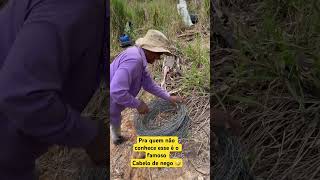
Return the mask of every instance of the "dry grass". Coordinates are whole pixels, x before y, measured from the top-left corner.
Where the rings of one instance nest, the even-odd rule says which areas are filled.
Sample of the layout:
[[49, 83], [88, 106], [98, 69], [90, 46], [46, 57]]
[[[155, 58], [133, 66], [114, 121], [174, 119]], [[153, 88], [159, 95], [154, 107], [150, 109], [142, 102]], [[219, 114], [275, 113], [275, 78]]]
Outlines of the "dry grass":
[[[316, 36], [320, 33], [318, 25], [319, 18], [307, 19], [315, 16], [318, 12], [311, 6], [315, 1], [306, 2], [297, 0], [293, 0], [287, 3], [269, 0], [261, 1], [253, 0], [245, 3], [238, 1], [221, 1], [220, 10], [230, 17], [228, 23], [219, 24], [220, 29], [215, 28], [216, 35], [215, 39], [216, 45], [212, 53], [213, 68], [211, 74], [213, 81], [213, 91], [212, 98], [216, 108], [222, 108], [231, 111], [234, 118], [241, 121], [243, 129], [241, 137], [241, 141], [246, 151], [246, 159], [257, 178], [286, 180], [291, 179], [307, 180], [320, 178], [319, 168], [319, 138], [320, 134], [319, 117], [320, 99], [316, 92], [319, 81], [318, 70], [319, 52], [314, 44], [320, 41]], [[234, 42], [234, 49], [227, 48], [228, 43], [226, 38], [231, 34], [223, 34], [221, 29], [227, 29], [231, 29], [232, 35], [238, 40]]]
[[[233, 116], [242, 123], [243, 129], [241, 140], [247, 150], [247, 159], [256, 176], [265, 178], [280, 179], [306, 179], [319, 178], [320, 174], [318, 168], [319, 163], [317, 156], [319, 153], [319, 139], [320, 131], [318, 122], [319, 116], [320, 100], [317, 98], [304, 98], [304, 107], [301, 107], [301, 102], [290, 94], [287, 83], [279, 79], [274, 80], [265, 85], [261, 82], [260, 86], [253, 86], [247, 81], [238, 79], [224, 77], [221, 68], [219, 75], [216, 76], [216, 82], [213, 99], [216, 103], [215, 107], [224, 108], [233, 112]], [[227, 55], [223, 57], [228, 60], [222, 61], [227, 64], [232, 63], [231, 59], [236, 55]], [[225, 80], [219, 80], [219, 77]]]
[[[95, 173], [99, 173], [99, 168], [96, 168], [88, 156], [83, 149], [70, 149], [63, 147], [55, 146], [50, 148], [48, 152], [40, 157], [37, 161], [37, 168], [39, 171], [40, 176], [40, 180], [72, 180], [76, 179], [83, 180], [87, 179], [90, 176], [94, 176]], [[104, 119], [106, 124], [108, 123], [108, 108], [107, 91], [104, 83], [101, 83], [100, 89], [96, 93], [92, 98], [90, 102], [87, 106], [83, 113], [84, 116], [89, 116], [95, 119]]]

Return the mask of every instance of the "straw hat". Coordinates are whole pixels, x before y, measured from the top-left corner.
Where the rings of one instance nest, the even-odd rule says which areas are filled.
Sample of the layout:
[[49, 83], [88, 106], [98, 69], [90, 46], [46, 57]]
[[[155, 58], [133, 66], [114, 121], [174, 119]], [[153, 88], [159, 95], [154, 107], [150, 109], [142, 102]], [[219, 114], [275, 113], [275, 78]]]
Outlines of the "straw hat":
[[165, 35], [159, 31], [155, 30], [148, 30], [147, 34], [142, 38], [137, 39], [135, 43], [142, 48], [148, 50], [152, 52], [161, 52], [166, 54], [167, 55], [172, 55], [172, 54], [169, 49], [169, 41]]

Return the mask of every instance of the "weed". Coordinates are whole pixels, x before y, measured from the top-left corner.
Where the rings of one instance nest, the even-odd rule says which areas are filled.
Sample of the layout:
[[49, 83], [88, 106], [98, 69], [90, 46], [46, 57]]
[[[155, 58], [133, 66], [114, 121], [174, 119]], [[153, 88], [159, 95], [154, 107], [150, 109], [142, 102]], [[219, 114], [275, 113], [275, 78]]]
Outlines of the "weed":
[[186, 56], [188, 64], [189, 64], [189, 69], [187, 70], [182, 78], [182, 87], [190, 89], [192, 89], [195, 87], [202, 89], [208, 87], [209, 87], [210, 81], [209, 77], [210, 72], [209, 49], [202, 47], [202, 40], [199, 36], [195, 39], [194, 43], [191, 43], [185, 47], [182, 51], [185, 56]]

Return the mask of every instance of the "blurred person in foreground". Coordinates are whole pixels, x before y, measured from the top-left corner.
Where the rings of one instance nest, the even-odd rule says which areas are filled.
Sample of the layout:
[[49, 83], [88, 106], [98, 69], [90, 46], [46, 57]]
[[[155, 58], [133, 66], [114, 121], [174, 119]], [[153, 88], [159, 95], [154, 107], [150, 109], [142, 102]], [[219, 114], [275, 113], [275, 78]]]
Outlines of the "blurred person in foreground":
[[80, 115], [98, 87], [104, 63], [109, 61], [104, 53], [109, 36], [107, 26], [109, 19], [107, 3], [101, 0], [10, 0], [1, 2], [0, 17], [0, 138], [1, 142], [0, 155], [0, 180], [32, 180], [37, 179], [35, 171], [35, 160], [43, 154], [47, 152], [49, 147], [55, 145], [66, 146], [72, 148], [84, 148], [93, 161], [98, 166], [106, 166], [106, 134], [103, 128], [103, 120], [95, 121], [88, 117], [84, 117]]
[[159, 31], [155, 30], [149, 30], [145, 36], [137, 40], [134, 46], [128, 48], [119, 54], [110, 65], [110, 130], [112, 142], [117, 145], [125, 141], [125, 139], [121, 134], [121, 112], [126, 108], [135, 108], [141, 114], [145, 114], [149, 112], [149, 107], [141, 100], [135, 98], [142, 88], [148, 92], [156, 96], [169, 101], [173, 104], [179, 103], [184, 100], [178, 96], [172, 96], [165, 90], [155, 83], [150, 76], [149, 72], [147, 70], [147, 63], [153, 64], [155, 61], [160, 60], [161, 55], [172, 55], [169, 49], [169, 41], [165, 35]]

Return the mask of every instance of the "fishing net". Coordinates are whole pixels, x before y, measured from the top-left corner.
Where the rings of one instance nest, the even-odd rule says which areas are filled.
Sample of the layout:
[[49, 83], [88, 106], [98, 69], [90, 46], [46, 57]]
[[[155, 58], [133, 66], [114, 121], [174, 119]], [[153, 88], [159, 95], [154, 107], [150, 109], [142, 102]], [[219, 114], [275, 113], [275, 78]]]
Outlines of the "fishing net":
[[185, 137], [187, 135], [187, 131], [189, 124], [189, 118], [187, 114], [187, 107], [183, 104], [178, 104], [177, 107], [173, 106], [170, 102], [160, 99], [157, 99], [148, 104], [150, 111], [147, 115], [137, 115], [135, 119], [135, 124], [136, 130], [138, 135], [145, 136], [177, 136], [181, 138]]
[[252, 176], [251, 172], [244, 155], [242, 151], [241, 145], [237, 137], [230, 134], [226, 129], [222, 128], [215, 129], [215, 133], [218, 138], [217, 146], [215, 150], [214, 165], [213, 169], [214, 173], [215, 180], [255, 180], [254, 176]]
[[108, 177], [109, 179], [108, 173], [106, 168], [98, 167], [94, 168], [83, 168], [81, 169], [77, 178], [77, 180], [107, 180]]

